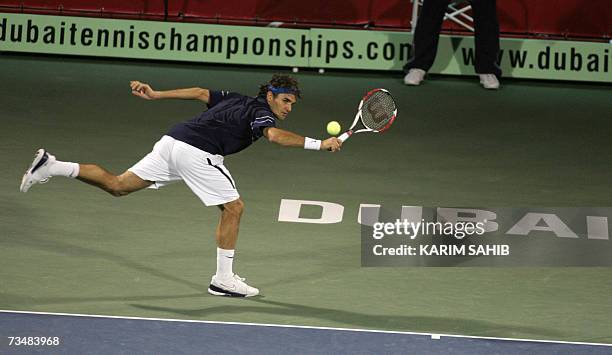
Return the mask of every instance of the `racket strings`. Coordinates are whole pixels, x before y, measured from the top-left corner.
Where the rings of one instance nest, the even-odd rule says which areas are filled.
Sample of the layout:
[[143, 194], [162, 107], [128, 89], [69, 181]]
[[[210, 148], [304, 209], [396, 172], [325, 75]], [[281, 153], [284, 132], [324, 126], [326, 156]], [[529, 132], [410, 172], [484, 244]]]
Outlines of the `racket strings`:
[[376, 92], [365, 101], [362, 110], [362, 123], [368, 128], [374, 130], [379, 130], [386, 126], [393, 118], [396, 110], [396, 105], [391, 95], [383, 91]]

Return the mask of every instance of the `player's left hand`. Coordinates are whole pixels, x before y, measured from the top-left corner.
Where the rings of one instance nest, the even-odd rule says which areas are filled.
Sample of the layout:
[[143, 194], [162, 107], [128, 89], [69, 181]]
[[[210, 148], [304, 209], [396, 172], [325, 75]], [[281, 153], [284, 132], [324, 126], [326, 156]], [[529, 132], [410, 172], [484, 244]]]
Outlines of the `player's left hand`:
[[132, 92], [133, 95], [149, 100], [153, 100], [157, 97], [155, 97], [156, 93], [148, 84], [137, 81], [132, 81], [131, 80], [130, 85]]
[[323, 150], [327, 150], [333, 152], [340, 151], [342, 145], [342, 141], [335, 137], [330, 137], [322, 142], [321, 145], [321, 149]]

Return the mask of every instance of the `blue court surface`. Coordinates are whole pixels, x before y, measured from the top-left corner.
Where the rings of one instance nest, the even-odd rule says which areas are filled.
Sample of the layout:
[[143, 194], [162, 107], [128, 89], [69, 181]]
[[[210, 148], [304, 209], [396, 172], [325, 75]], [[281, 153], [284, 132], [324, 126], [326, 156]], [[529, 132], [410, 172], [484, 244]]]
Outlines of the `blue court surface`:
[[[612, 345], [604, 344], [557, 342], [510, 339], [470, 337], [450, 335], [313, 327], [261, 324], [191, 321], [166, 319], [132, 318], [101, 316], [5, 311], [0, 311], [0, 354], [40, 353], [69, 354], [229, 354], [394, 354], [402, 353], [419, 354], [612, 354]], [[43, 336], [52, 345], [41, 345]]]

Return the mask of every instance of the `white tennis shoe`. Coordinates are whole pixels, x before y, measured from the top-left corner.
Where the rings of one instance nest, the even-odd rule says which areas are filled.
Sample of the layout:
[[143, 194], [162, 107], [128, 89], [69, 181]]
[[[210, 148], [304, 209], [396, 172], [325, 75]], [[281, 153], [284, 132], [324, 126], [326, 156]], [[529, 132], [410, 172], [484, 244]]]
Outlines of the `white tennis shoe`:
[[404, 83], [407, 85], [417, 86], [421, 84], [421, 83], [424, 79], [426, 73], [424, 70], [416, 68], [411, 68], [404, 78]]
[[500, 84], [497, 78], [494, 74], [479, 74], [479, 77], [481, 85], [486, 89], [496, 90], [500, 88]]
[[214, 275], [211, 280], [208, 290], [208, 294], [219, 296], [242, 297], [251, 297], [260, 294], [258, 289], [250, 286], [244, 282], [246, 278], [242, 278], [235, 274], [226, 278], [221, 278]]
[[32, 185], [39, 183], [41, 184], [47, 182], [51, 176], [49, 173], [49, 168], [56, 160], [55, 156], [51, 155], [47, 151], [43, 149], [39, 149], [36, 153], [33, 161], [30, 167], [23, 176], [20, 187], [20, 191], [25, 193], [30, 189]]

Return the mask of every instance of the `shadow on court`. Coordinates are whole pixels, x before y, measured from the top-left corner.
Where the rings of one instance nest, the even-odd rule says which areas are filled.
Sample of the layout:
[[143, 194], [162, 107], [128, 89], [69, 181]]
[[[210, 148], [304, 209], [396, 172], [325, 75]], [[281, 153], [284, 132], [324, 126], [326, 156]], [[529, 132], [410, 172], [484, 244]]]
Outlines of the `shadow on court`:
[[34, 306], [60, 304], [86, 303], [91, 302], [129, 302], [144, 301], [173, 300], [193, 298], [206, 296], [207, 294], [201, 293], [168, 295], [146, 296], [111, 296], [89, 297], [40, 297], [2, 292], [0, 293], [0, 297], [3, 301], [2, 303], [13, 306]]
[[266, 300], [260, 297], [254, 299], [238, 300], [248, 302], [253, 304], [243, 306], [235, 304], [198, 309], [183, 309], [132, 304], [132, 306], [143, 310], [170, 313], [176, 315], [202, 319], [214, 315], [221, 314], [226, 315], [231, 314], [254, 313], [294, 317], [302, 317], [329, 321], [346, 324], [354, 327], [376, 329], [384, 328], [393, 329], [401, 329], [420, 332], [434, 331], [444, 333], [462, 333], [469, 328], [473, 334], [486, 334], [493, 330], [504, 333], [512, 333], [529, 334], [536, 337], [563, 337], [562, 333], [541, 328], [528, 326], [511, 326], [485, 321], [455, 318], [410, 316], [375, 315], [357, 312], [346, 311], [329, 308], [322, 308], [290, 303]]
[[201, 292], [206, 292], [208, 286], [192, 282], [154, 268], [132, 261], [125, 257], [107, 252], [88, 248], [57, 240], [46, 240], [43, 238], [31, 237], [15, 242], [29, 247], [57, 253], [61, 255], [103, 259], [124, 267], [130, 268], [162, 279], [180, 284]]
[[[196, 283], [141, 263], [134, 261], [127, 257], [110, 252], [65, 241], [71, 238], [82, 238], [82, 232], [81, 228], [72, 229], [37, 215], [36, 210], [16, 200], [8, 200], [0, 205], [11, 205], [11, 209], [16, 216], [27, 215], [31, 221], [29, 225], [15, 224], [20, 226], [21, 230], [4, 230], [0, 235], [0, 245], [7, 247], [12, 246], [22, 248], [26, 250], [36, 250], [53, 253], [61, 256], [103, 260], [113, 264], [161, 279], [182, 285], [201, 293], [206, 293], [207, 283]], [[121, 237], [114, 226], [108, 226], [94, 232], [97, 235]], [[51, 299], [51, 303], [61, 303], [60, 298]], [[22, 235], [29, 229], [33, 229], [31, 233], [26, 233], [27, 237]], [[102, 240], [92, 238], [91, 243], [95, 243]], [[72, 299], [79, 302], [79, 298], [68, 297], [64, 299]], [[127, 234], [124, 238], [131, 238]], [[100, 229], [100, 224], [95, 225]], [[62, 236], [61, 239], [54, 236]], [[119, 297], [118, 299], [128, 299]]]

